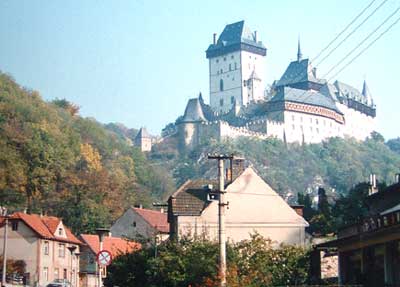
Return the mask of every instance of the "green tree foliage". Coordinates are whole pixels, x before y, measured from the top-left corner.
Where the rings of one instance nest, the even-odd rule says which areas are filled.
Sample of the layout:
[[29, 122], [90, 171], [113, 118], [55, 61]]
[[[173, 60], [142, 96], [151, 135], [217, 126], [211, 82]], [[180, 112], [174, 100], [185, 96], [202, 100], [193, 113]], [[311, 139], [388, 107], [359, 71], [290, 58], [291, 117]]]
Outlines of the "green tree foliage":
[[21, 88], [10, 76], [0, 73], [0, 202], [11, 210], [21, 210], [27, 208], [31, 212], [42, 212], [62, 217], [65, 223], [76, 232], [91, 232], [97, 227], [109, 224], [129, 206], [140, 202], [148, 206], [154, 200], [160, 199], [163, 193], [171, 193], [174, 189], [173, 182], [167, 173], [153, 168], [145, 156], [127, 142], [122, 136], [91, 119], [83, 118], [78, 115], [79, 108], [65, 99], [57, 99], [49, 103], [44, 102], [38, 93]]
[[[218, 286], [218, 257], [219, 251], [217, 243], [199, 239], [191, 239], [185, 238], [178, 241], [170, 241], [157, 246], [157, 254], [154, 246], [144, 248], [137, 252], [118, 257], [108, 269], [108, 273], [105, 286], [127, 286], [131, 287], [138, 286], [162, 287], [195, 286]], [[270, 241], [255, 233], [249, 240], [245, 240], [236, 244], [228, 244], [227, 253], [228, 270], [227, 275], [227, 282], [230, 287], [248, 286], [252, 287], [271, 286], [298, 285], [307, 282], [309, 267], [309, 252], [301, 247], [282, 245], [278, 248]]]

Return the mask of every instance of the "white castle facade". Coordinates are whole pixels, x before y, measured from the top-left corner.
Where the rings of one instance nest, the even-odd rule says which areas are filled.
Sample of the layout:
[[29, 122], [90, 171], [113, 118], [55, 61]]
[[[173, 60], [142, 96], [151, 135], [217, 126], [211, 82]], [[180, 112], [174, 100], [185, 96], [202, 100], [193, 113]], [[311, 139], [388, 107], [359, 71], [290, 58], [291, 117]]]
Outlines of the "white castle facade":
[[220, 140], [225, 138], [252, 137], [263, 139], [270, 137], [275, 137], [286, 142], [313, 143], [318, 143], [330, 137], [343, 137], [347, 136], [362, 140], [368, 137], [375, 127], [376, 108], [365, 81], [361, 92], [355, 88], [342, 82], [336, 81], [332, 84], [323, 79], [318, 78], [316, 72], [312, 67], [309, 59], [303, 59], [299, 44], [298, 49], [297, 60], [290, 63], [280, 80], [274, 82], [270, 91], [265, 90], [264, 78], [263, 74], [267, 49], [257, 38], [257, 33], [249, 30], [242, 21], [226, 26], [217, 41], [215, 33], [212, 43], [206, 51], [206, 55], [209, 60], [210, 104], [206, 104], [201, 96], [189, 100], [184, 115], [177, 123], [180, 142], [183, 147], [191, 148], [210, 138]]

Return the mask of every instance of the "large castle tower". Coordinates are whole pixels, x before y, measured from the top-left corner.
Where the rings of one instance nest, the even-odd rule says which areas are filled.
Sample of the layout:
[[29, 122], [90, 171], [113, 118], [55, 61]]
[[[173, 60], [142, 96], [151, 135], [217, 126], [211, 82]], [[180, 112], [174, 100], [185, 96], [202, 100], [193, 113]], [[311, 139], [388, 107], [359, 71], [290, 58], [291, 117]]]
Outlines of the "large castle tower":
[[206, 56], [209, 60], [210, 103], [210, 105], [214, 111], [222, 113], [228, 112], [236, 103], [240, 106], [246, 105], [250, 102], [259, 100], [264, 97], [264, 61], [266, 54], [266, 49], [262, 42], [257, 40], [257, 31], [253, 32], [245, 26], [244, 21], [240, 21], [226, 26], [217, 41], [214, 33], [213, 42], [208, 48], [206, 52]]

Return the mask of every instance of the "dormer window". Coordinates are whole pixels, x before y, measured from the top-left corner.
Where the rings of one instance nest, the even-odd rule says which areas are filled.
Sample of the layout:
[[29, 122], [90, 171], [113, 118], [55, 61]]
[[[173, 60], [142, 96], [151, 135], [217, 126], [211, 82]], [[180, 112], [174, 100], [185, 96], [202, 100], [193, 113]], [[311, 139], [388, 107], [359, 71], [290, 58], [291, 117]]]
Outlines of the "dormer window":
[[59, 228], [58, 230], [58, 234], [59, 236], [63, 236], [63, 232], [62, 228]]

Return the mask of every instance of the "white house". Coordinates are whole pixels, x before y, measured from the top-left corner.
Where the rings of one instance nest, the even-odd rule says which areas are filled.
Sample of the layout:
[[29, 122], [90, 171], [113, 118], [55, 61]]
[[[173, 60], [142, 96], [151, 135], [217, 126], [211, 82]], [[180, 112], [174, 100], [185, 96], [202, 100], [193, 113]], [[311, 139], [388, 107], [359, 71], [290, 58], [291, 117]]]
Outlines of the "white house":
[[[292, 208], [250, 167], [246, 169], [226, 187], [225, 201], [229, 203], [226, 213], [226, 231], [227, 239], [235, 242], [245, 239], [249, 239], [251, 233], [257, 232], [263, 236], [279, 243], [302, 245], [305, 243], [305, 228], [309, 224]], [[204, 236], [215, 241], [218, 237], [218, 201], [210, 201], [208, 196], [210, 183], [216, 188], [219, 184], [206, 180], [196, 180], [186, 182], [169, 198], [169, 205], [168, 218], [170, 225], [170, 236], [180, 236], [184, 235], [195, 236]]]

